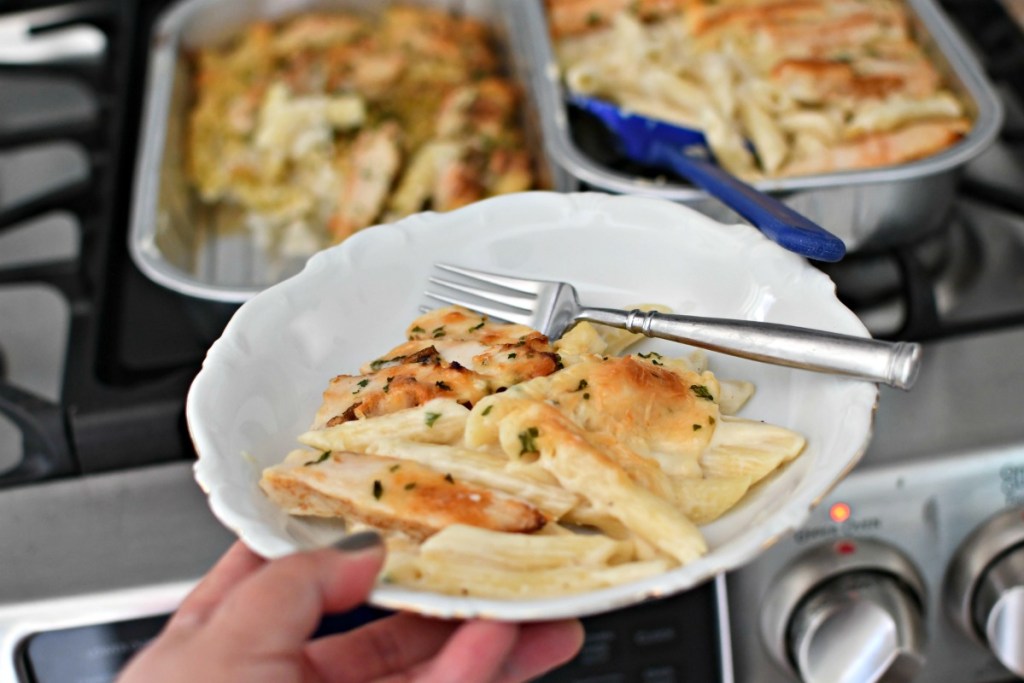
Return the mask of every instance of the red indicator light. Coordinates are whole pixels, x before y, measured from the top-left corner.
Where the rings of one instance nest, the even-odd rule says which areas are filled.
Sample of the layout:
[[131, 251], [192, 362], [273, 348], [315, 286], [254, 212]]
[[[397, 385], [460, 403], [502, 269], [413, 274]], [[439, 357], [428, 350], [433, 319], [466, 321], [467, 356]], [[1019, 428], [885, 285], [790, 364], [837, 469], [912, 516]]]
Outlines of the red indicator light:
[[841, 555], [849, 555], [856, 552], [856, 544], [852, 541], [846, 540], [836, 542], [834, 547], [836, 552]]
[[851, 509], [849, 505], [845, 503], [840, 502], [832, 505], [829, 509], [829, 516], [832, 521], [838, 523], [842, 523], [848, 520], [851, 516]]

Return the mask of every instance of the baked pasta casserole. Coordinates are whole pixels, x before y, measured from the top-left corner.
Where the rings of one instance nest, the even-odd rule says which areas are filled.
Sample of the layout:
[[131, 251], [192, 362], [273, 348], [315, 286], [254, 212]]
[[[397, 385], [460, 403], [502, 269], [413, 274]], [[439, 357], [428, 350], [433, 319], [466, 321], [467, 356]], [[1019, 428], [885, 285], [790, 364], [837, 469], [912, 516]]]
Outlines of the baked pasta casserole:
[[349, 532], [370, 526], [384, 532], [389, 551], [382, 580], [443, 593], [509, 599], [562, 595], [641, 579], [693, 561], [708, 550], [700, 529], [736, 505], [756, 484], [802, 452], [806, 439], [789, 429], [734, 415], [754, 390], [749, 382], [720, 380], [709, 370], [703, 353], [675, 360], [655, 353], [622, 354], [640, 335], [581, 323], [555, 342], [529, 327], [496, 322], [462, 308], [448, 307], [426, 313], [409, 325], [407, 342], [366, 363], [357, 374], [332, 378], [309, 431], [298, 437], [303, 446], [261, 474], [260, 487], [289, 514], [338, 520]]
[[227, 43], [192, 53], [194, 101], [188, 124], [186, 150], [188, 178], [202, 202], [233, 212], [269, 250], [290, 255], [306, 255], [375, 223], [392, 220], [425, 209], [447, 211], [488, 196], [533, 188], [535, 171], [519, 125], [520, 91], [503, 73], [488, 27], [479, 21], [424, 7], [393, 6], [370, 16], [341, 13], [302, 14], [281, 22], [254, 22]]
[[613, 101], [628, 110], [702, 131], [718, 163], [745, 179], [807, 175], [901, 164], [939, 152], [958, 141], [971, 127], [969, 111], [950, 88], [917, 37], [913, 15], [902, 0], [544, 0], [561, 73], [569, 90]]

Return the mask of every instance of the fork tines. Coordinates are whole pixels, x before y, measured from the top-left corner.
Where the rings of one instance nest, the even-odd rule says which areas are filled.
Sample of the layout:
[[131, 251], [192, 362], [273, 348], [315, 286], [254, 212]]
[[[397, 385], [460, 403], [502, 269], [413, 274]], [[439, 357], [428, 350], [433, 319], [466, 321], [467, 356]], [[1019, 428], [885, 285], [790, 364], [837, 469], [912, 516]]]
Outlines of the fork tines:
[[432, 276], [428, 278], [430, 283], [445, 288], [445, 291], [429, 290], [425, 292], [426, 297], [449, 304], [458, 305], [498, 319], [521, 324], [528, 324], [535, 304], [539, 283], [466, 268], [447, 264], [437, 263], [436, 268], [462, 277], [465, 281], [460, 281]]

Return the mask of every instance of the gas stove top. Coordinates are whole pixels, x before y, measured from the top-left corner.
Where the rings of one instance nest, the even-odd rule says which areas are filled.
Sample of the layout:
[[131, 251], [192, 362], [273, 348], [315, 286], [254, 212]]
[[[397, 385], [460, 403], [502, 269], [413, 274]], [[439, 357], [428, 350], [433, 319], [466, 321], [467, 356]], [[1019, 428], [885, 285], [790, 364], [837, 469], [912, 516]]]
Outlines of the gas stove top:
[[[191, 584], [233, 540], [212, 517], [190, 474], [194, 455], [183, 423], [184, 394], [224, 320], [223, 309], [180, 297], [150, 282], [135, 269], [127, 254], [127, 220], [148, 26], [164, 3], [100, 0], [58, 6], [70, 36], [59, 40], [63, 57], [40, 65], [17, 64], [0, 45], [0, 50], [0, 214], [0, 518], [5, 570], [0, 578], [0, 637], [9, 660], [0, 663], [0, 678], [45, 681], [44, 664], [26, 665], [29, 650], [47, 661], [69, 641], [25, 640], [32, 634], [109, 622], [129, 621], [111, 647], [122, 656], [151, 635]], [[872, 448], [829, 503], [853, 504], [854, 527], [816, 516], [803, 535], [785, 541], [764, 559], [679, 599], [591, 621], [587, 649], [560, 680], [669, 680], [773, 681], [796, 680], [774, 661], [750, 606], [775, 585], [779, 568], [820, 539], [878, 537], [870, 521], [886, 519], [874, 494], [897, 480], [927, 482], [933, 469], [988, 481], [1003, 466], [1024, 458], [1024, 432], [1017, 407], [1024, 402], [1024, 165], [1024, 37], [995, 1], [955, 0], [944, 3], [981, 52], [995, 56], [985, 65], [1006, 98], [1007, 122], [1000, 142], [969, 167], [947, 228], [921, 242], [878, 253], [854, 254], [826, 270], [837, 283], [837, 292], [878, 337], [923, 341], [926, 357], [918, 385], [909, 393], [883, 389]], [[973, 653], [978, 663], [964, 681], [1000, 680], [1008, 674], [981, 648]], [[953, 630], [931, 626], [945, 648], [960, 646]], [[927, 505], [946, 484], [911, 488]], [[929, 620], [941, 592], [929, 576]], [[41, 2], [5, 4], [3, 12], [41, 7]], [[91, 631], [71, 631], [69, 638], [89, 641]], [[973, 474], [959, 470], [974, 461], [985, 466]], [[33, 16], [36, 22], [54, 24], [51, 13]], [[970, 514], [983, 517], [994, 510], [981, 505]], [[962, 532], [982, 519], [961, 521]], [[998, 498], [993, 507], [1022, 501]]]

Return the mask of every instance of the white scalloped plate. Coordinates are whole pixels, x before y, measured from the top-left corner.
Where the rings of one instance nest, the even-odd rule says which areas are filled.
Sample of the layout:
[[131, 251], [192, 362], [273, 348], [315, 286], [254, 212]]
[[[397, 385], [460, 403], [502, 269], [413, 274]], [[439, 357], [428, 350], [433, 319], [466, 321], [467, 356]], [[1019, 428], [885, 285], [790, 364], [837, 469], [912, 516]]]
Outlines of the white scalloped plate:
[[[577, 285], [584, 303], [611, 307], [646, 302], [666, 304], [676, 312], [777, 322], [867, 336], [865, 326], [835, 297], [833, 282], [801, 258], [774, 245], [749, 226], [719, 224], [686, 207], [660, 200], [592, 193], [566, 194], [536, 192], [493, 198], [450, 213], [417, 215], [393, 224], [375, 227], [313, 257], [301, 273], [260, 293], [242, 306], [210, 351], [187, 399], [187, 422], [199, 456], [194, 473], [216, 516], [256, 552], [274, 558], [329, 536], [320, 525], [290, 518], [265, 499], [256, 484], [262, 469], [280, 461], [310, 423], [330, 377], [355, 371], [362, 362], [402, 341], [406, 325], [418, 315], [432, 262], [441, 261], [531, 277], [565, 280]], [[741, 414], [799, 430], [809, 441], [803, 455], [758, 487], [735, 509], [703, 529], [711, 550], [704, 558], [647, 580], [556, 598], [511, 601], [456, 597], [380, 584], [371, 595], [371, 604], [435, 616], [529, 621], [593, 614], [676, 593], [749, 561], [783, 534], [799, 527], [811, 510], [856, 463], [870, 440], [878, 392], [875, 384], [711, 354], [711, 369], [721, 378], [752, 379], [758, 390]], [[650, 340], [644, 346], [667, 355], [683, 355], [691, 349], [669, 342]]]

